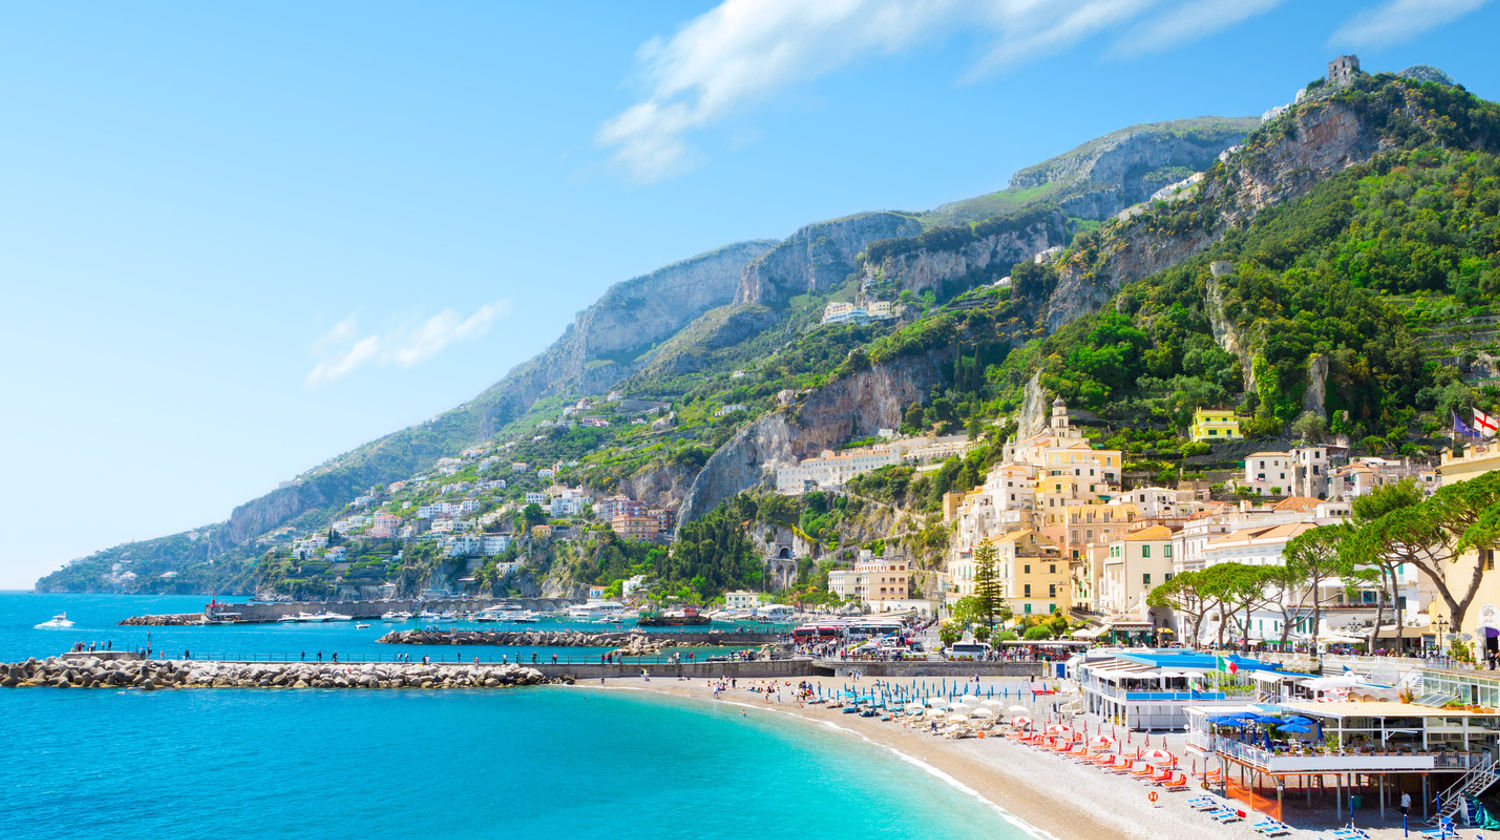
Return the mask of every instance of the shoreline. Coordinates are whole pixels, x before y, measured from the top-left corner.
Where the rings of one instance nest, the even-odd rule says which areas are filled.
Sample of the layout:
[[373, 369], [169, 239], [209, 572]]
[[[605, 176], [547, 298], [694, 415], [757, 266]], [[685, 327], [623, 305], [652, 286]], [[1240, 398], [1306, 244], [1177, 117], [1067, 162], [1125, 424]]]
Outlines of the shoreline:
[[[1009, 760], [1013, 757], [996, 755], [990, 762], [968, 746], [994, 744], [1025, 751], [1037, 759], [1053, 758], [1062, 770], [1065, 761], [996, 737], [953, 741], [816, 706], [800, 707], [785, 703], [759, 703], [746, 698], [715, 700], [703, 683], [658, 678], [648, 682], [636, 678], [613, 680], [603, 686], [579, 682], [574, 689], [613, 691], [635, 691], [700, 703], [723, 703], [828, 729], [863, 740], [989, 806], [999, 818], [1039, 840], [1094, 840], [1101, 837], [1128, 837], [1143, 840], [1199, 840], [1202, 833], [1184, 825], [1170, 826], [1079, 808], [1076, 800], [1069, 798], [1070, 790], [1047, 787], [1020, 773], [1009, 772], [1006, 765], [1023, 767], [1028, 763]], [[1141, 809], [1139, 816], [1165, 817], [1171, 800], [1163, 795], [1161, 807]], [[1188, 795], [1175, 798], [1183, 813], [1191, 813], [1184, 803]], [[1245, 828], [1243, 837], [1261, 837]], [[1052, 774], [1052, 781], [1062, 783], [1062, 774]], [[1219, 827], [1220, 833], [1236, 826]]]

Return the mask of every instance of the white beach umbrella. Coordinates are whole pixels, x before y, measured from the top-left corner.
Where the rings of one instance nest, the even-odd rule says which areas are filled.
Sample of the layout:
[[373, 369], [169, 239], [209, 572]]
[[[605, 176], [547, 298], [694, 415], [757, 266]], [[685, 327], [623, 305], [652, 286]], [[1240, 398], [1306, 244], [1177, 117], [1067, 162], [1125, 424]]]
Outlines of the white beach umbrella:
[[1026, 707], [1021, 705], [1012, 705], [1009, 709], [1010, 712], [1018, 714], [1029, 714], [1030, 710]]
[[998, 708], [1004, 705], [1004, 701], [998, 698], [989, 698], [981, 702], [981, 706], [988, 706]]
[[946, 719], [952, 723], [965, 723], [969, 719], [967, 715], [959, 713], [960, 714], [949, 714]]
[[942, 720], [946, 715], [946, 711], [939, 709], [934, 709], [929, 713], [928, 717], [937, 720]]
[[931, 708], [937, 710], [946, 710], [949, 705], [947, 701], [939, 698], [935, 698], [927, 700], [927, 705]]
[[973, 711], [973, 708], [961, 702], [952, 703], [947, 709], [951, 713], [967, 714]]
[[924, 703], [916, 701], [906, 703], [904, 709], [909, 713], [918, 713], [924, 711], [926, 707]]
[[987, 707], [982, 707], [975, 710], [972, 714], [973, 717], [978, 718], [993, 718], [997, 717], [997, 713], [994, 709]]
[[1030, 728], [1033, 722], [1031, 718], [1023, 715], [1019, 715], [1012, 717], [1011, 722], [1012, 726], [1019, 728]]

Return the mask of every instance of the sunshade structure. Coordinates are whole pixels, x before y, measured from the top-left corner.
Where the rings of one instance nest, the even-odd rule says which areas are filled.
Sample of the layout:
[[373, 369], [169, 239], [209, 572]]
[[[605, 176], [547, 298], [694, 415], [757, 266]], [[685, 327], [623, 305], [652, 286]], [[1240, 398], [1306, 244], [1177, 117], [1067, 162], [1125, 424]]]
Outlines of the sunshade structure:
[[1150, 764], [1170, 764], [1175, 762], [1175, 756], [1170, 752], [1161, 748], [1153, 748], [1142, 753], [1140, 760]]
[[971, 715], [975, 718], [983, 718], [988, 719], [997, 717], [997, 713], [994, 709], [987, 707], [982, 707], [975, 710]]
[[1011, 718], [1011, 725], [1017, 728], [1029, 728], [1032, 726], [1033, 722], [1031, 718], [1023, 715], [1018, 715]]
[[1107, 735], [1100, 735], [1095, 737], [1089, 742], [1089, 746], [1097, 750], [1102, 750], [1113, 749], [1116, 745], [1116, 739]]

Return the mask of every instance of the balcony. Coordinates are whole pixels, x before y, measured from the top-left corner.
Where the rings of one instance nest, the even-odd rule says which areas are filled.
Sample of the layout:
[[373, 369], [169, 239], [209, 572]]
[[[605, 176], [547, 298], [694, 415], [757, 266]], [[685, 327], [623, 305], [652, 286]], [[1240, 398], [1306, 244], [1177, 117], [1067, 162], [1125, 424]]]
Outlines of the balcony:
[[1373, 773], [1434, 770], [1464, 771], [1483, 762], [1483, 754], [1458, 751], [1428, 752], [1417, 750], [1390, 750], [1382, 752], [1341, 752], [1328, 753], [1317, 751], [1267, 750], [1261, 745], [1244, 742], [1196, 730], [1188, 732], [1187, 744], [1206, 753], [1214, 753], [1270, 773], [1368, 772]]

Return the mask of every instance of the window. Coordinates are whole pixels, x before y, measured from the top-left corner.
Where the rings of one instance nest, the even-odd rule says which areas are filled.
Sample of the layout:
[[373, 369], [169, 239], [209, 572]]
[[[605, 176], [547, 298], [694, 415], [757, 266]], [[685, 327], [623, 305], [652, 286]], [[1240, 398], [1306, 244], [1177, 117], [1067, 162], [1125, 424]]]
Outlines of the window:
[[1024, 603], [1024, 613], [1029, 615], [1032, 611], [1032, 605], [1029, 603]]
[[1025, 584], [1024, 587], [1023, 596], [1028, 598], [1031, 597], [1031, 584]]
[[1169, 582], [1173, 577], [1173, 573], [1165, 573], [1164, 578], [1164, 582]]
[[1026, 563], [1023, 567], [1023, 574], [1030, 574], [1030, 565]]
[[1049, 603], [1049, 608], [1048, 613], [1055, 613], [1057, 608], [1055, 603]]
[[1143, 585], [1147, 586], [1151, 586], [1151, 577], [1150, 573], [1143, 573]]
[[1049, 574], [1056, 574], [1056, 564], [1049, 564]]
[[1495, 567], [1493, 550], [1484, 550], [1484, 571], [1493, 571]]
[[1141, 558], [1150, 558], [1151, 554], [1149, 545], [1143, 545], [1141, 551]]
[[1163, 558], [1173, 558], [1173, 548], [1170, 544], [1163, 547]]
[[1056, 585], [1052, 583], [1049, 587], [1049, 598], [1056, 598]]

